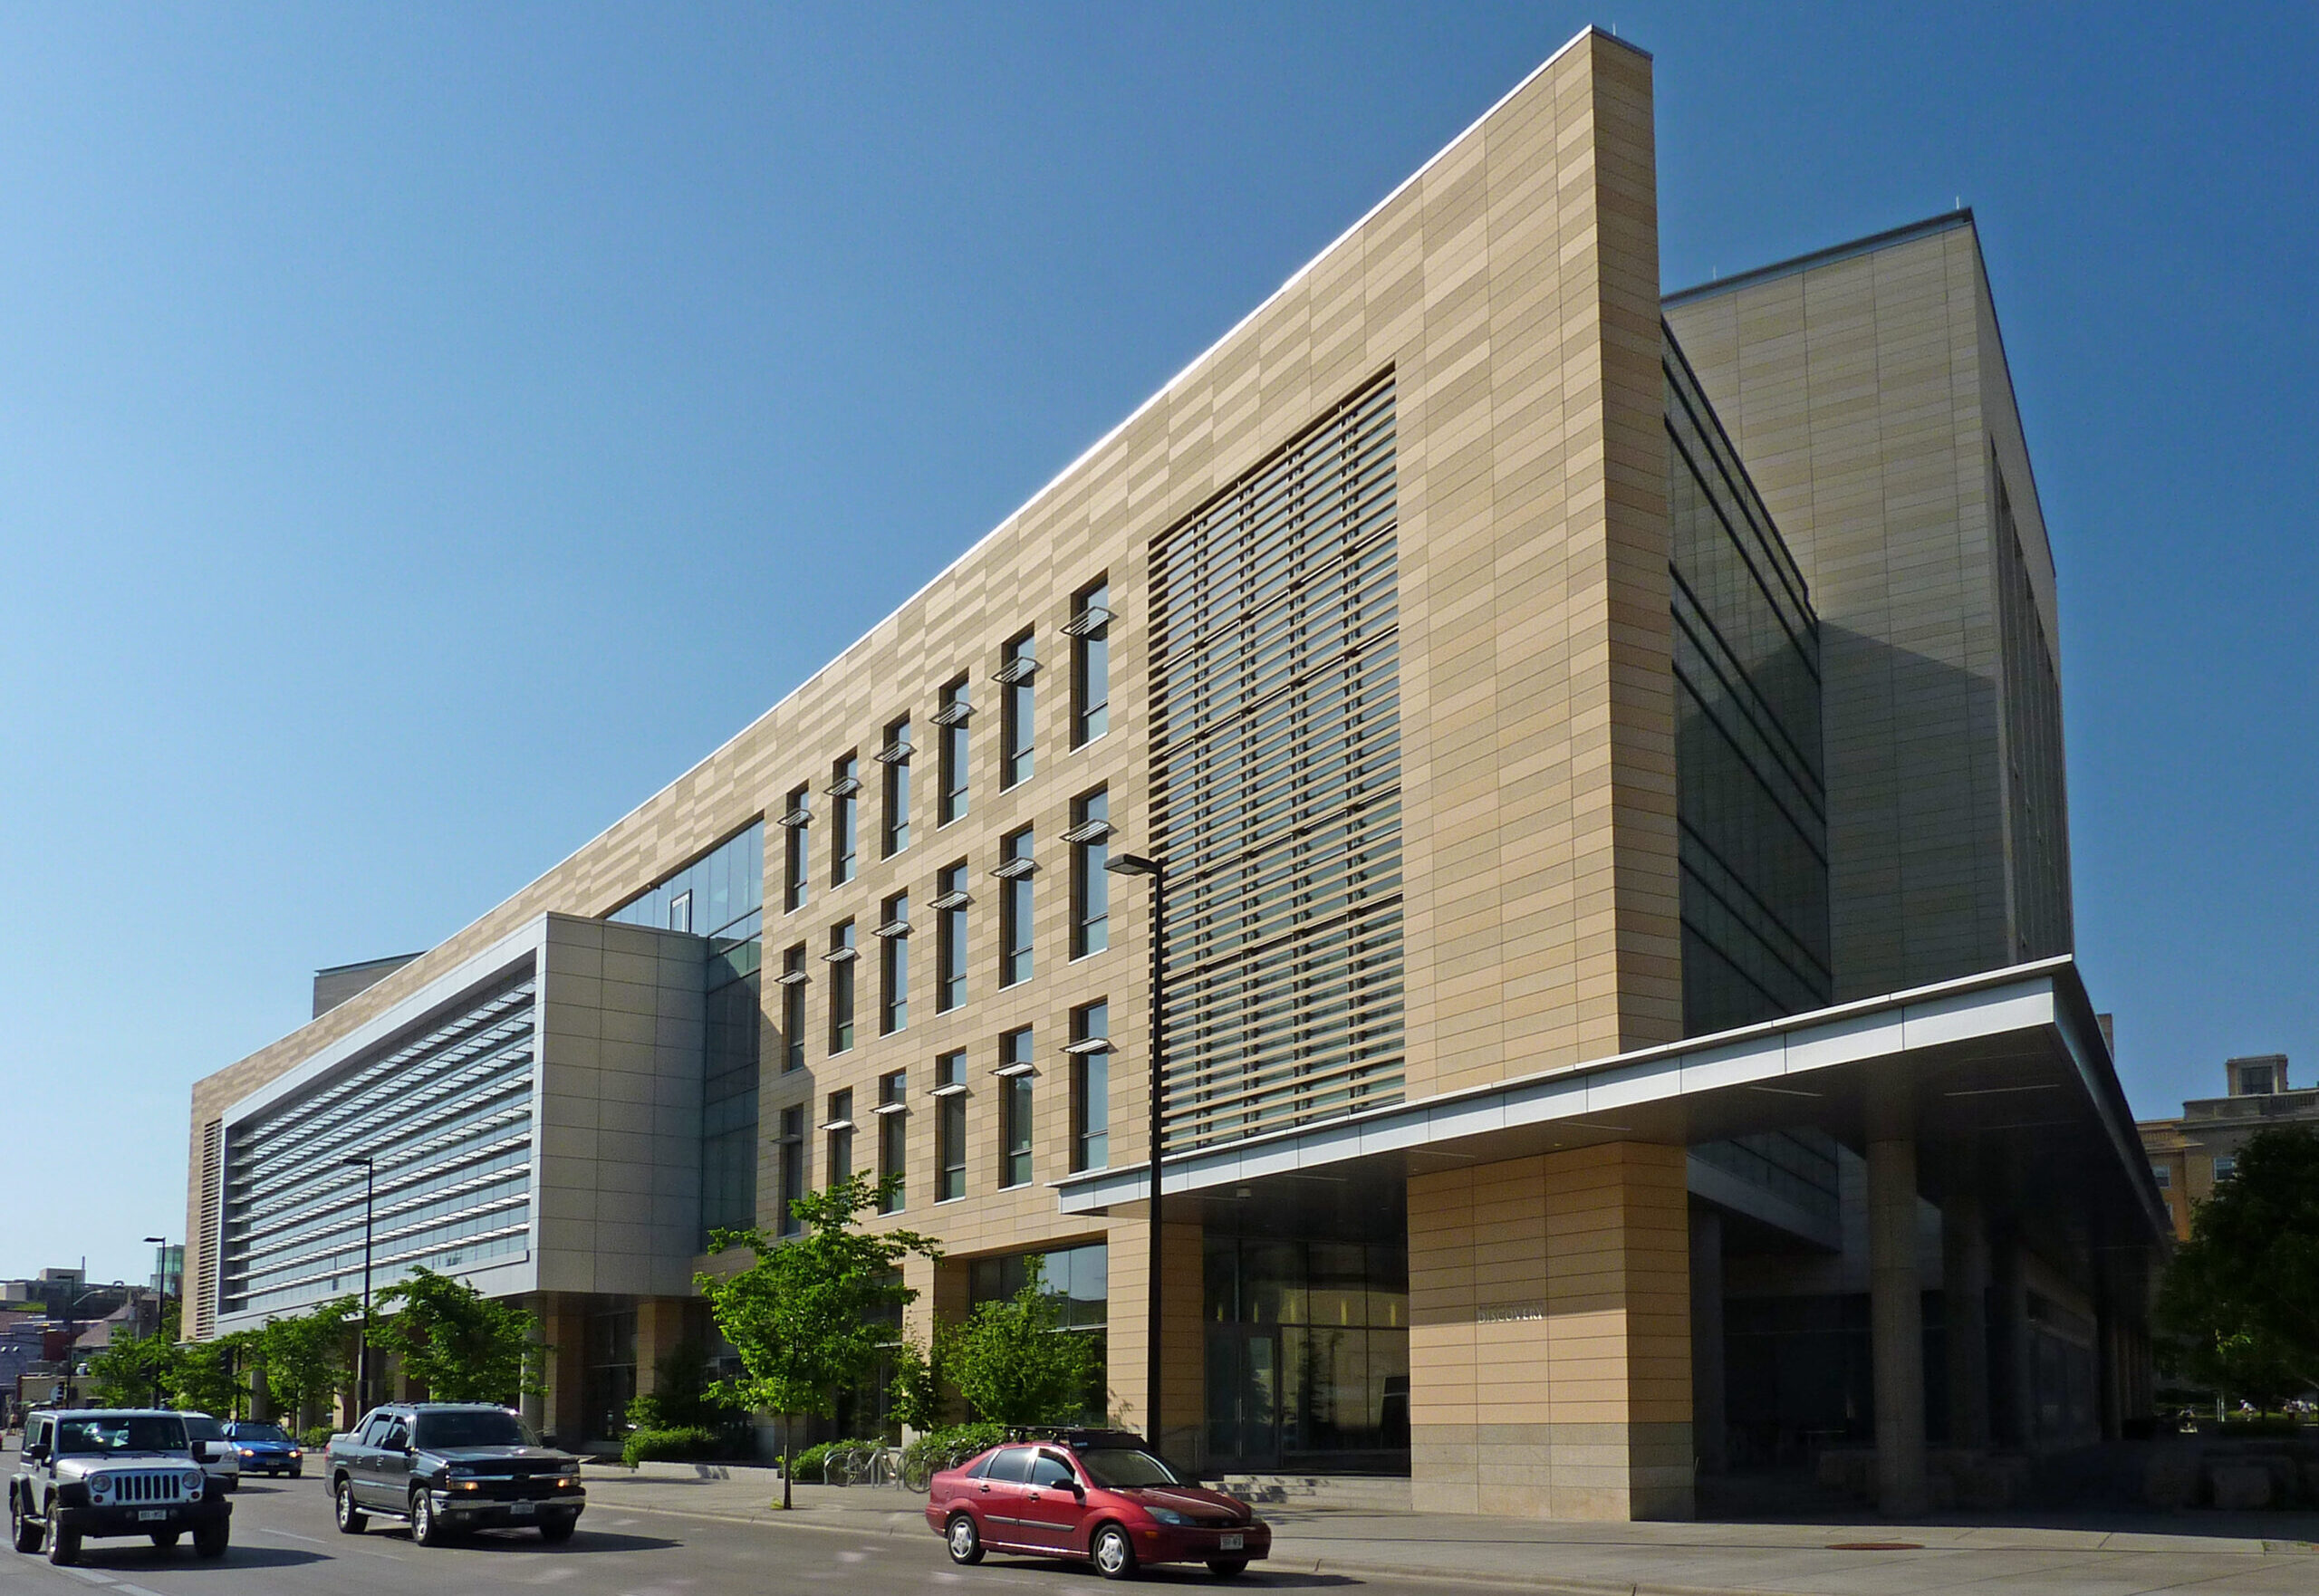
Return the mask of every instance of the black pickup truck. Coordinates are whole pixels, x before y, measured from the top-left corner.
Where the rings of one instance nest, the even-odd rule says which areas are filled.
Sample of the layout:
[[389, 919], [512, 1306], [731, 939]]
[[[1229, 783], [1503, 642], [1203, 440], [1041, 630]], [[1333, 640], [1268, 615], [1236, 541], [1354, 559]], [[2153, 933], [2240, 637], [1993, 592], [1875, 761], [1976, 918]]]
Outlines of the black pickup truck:
[[534, 1527], [552, 1543], [570, 1539], [586, 1502], [577, 1457], [537, 1446], [518, 1418], [505, 1409], [485, 1405], [402, 1403], [374, 1408], [349, 1434], [332, 1438], [324, 1456], [323, 1474], [342, 1534], [361, 1534], [370, 1515], [407, 1519], [417, 1543], [433, 1546], [461, 1532], [481, 1528]]

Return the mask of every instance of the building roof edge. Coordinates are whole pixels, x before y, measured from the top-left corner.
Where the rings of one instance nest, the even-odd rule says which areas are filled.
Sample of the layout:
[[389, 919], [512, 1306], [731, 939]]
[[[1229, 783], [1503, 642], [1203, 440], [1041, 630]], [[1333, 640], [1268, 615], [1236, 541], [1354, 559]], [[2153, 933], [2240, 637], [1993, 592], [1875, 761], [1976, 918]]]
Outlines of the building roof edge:
[[1737, 274], [1663, 294], [1662, 308], [1673, 308], [1717, 294], [1734, 291], [1960, 227], [1975, 226], [1972, 207], [1964, 207]]

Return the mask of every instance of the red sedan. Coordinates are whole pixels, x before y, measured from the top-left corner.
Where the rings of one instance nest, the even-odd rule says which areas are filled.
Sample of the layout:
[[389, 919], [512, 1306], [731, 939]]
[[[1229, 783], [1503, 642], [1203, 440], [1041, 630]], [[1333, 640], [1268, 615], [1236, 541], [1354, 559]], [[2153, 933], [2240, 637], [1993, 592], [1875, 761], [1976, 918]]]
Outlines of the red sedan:
[[1270, 1553], [1271, 1531], [1244, 1501], [1185, 1480], [1134, 1436], [1118, 1432], [1073, 1431], [996, 1447], [932, 1478], [926, 1514], [929, 1525], [944, 1537], [953, 1561], [973, 1565], [988, 1551], [1089, 1560], [1106, 1579], [1131, 1579], [1143, 1563], [1202, 1562], [1219, 1578], [1236, 1575]]

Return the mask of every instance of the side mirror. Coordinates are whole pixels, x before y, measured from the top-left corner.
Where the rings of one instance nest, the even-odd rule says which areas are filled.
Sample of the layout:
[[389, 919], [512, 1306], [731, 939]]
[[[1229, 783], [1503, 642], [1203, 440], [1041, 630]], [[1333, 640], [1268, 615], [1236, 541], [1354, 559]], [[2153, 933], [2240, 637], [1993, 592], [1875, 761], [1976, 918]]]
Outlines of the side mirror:
[[218, 1455], [216, 1449], [217, 1443], [207, 1440], [196, 1440], [191, 1444], [190, 1452], [192, 1457], [196, 1462], [207, 1464], [217, 1460]]
[[34, 1461], [45, 1461], [49, 1455], [49, 1447], [45, 1442], [35, 1442], [25, 1449], [25, 1456]]

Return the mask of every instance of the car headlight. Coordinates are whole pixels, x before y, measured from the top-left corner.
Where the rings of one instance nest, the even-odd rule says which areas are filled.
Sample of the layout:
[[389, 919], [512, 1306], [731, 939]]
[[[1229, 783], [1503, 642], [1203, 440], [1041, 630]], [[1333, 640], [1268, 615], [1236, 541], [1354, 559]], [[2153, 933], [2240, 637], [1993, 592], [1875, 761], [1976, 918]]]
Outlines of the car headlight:
[[103, 1499], [111, 1494], [113, 1483], [111, 1476], [100, 1473], [89, 1477], [86, 1482], [87, 1489], [93, 1499]]
[[239, 1456], [245, 1459], [251, 1459], [255, 1457], [255, 1450], [250, 1447], [242, 1447], [237, 1448]]
[[581, 1479], [577, 1473], [558, 1476], [553, 1483], [558, 1489], [569, 1489], [580, 1487]]
[[293, 1461], [301, 1459], [303, 1456], [303, 1448], [293, 1447], [289, 1449], [287, 1456]]
[[1154, 1521], [1169, 1525], [1184, 1525], [1193, 1522], [1188, 1516], [1174, 1510], [1155, 1506], [1147, 1506], [1145, 1511]]

